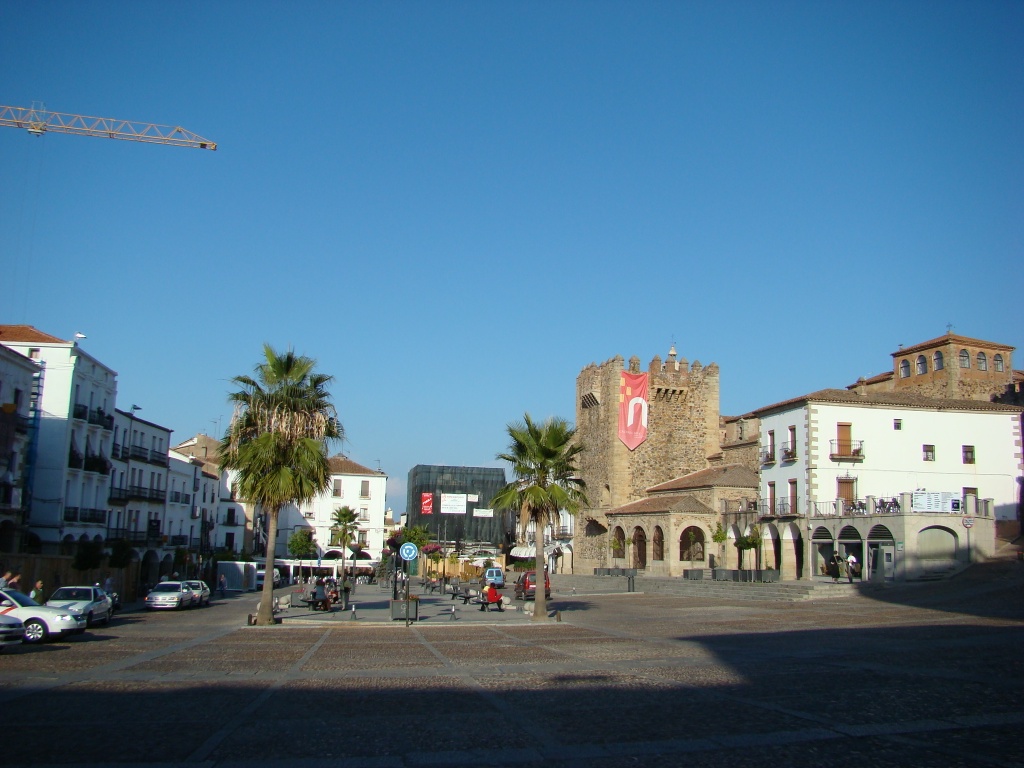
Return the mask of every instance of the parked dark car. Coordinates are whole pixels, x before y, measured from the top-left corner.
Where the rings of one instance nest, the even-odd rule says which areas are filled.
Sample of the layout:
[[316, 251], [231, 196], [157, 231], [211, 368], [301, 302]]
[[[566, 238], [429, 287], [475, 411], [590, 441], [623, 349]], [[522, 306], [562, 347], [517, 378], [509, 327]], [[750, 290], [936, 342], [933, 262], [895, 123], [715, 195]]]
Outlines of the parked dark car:
[[[526, 571], [521, 574], [514, 585], [515, 597], [517, 599], [531, 600], [535, 598], [536, 583], [537, 579], [535, 571]], [[550, 580], [547, 571], [545, 571], [545, 597], [550, 599]]]

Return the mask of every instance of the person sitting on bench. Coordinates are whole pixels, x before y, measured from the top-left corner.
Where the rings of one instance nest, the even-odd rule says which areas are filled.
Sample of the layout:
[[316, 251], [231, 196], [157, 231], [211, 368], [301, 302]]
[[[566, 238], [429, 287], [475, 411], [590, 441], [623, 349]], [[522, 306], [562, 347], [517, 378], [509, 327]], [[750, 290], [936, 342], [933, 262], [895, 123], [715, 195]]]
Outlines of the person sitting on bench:
[[488, 611], [490, 606], [496, 604], [499, 612], [503, 612], [503, 603], [502, 598], [492, 583], [487, 586], [481, 596], [481, 611]]

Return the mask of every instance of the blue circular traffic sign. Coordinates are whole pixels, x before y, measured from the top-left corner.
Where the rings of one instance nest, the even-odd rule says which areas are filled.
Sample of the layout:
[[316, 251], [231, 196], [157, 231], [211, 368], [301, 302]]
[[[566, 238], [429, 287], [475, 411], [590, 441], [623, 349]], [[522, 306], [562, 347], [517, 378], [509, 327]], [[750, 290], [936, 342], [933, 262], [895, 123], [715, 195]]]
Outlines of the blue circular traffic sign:
[[407, 542], [402, 544], [399, 550], [399, 554], [402, 559], [406, 561], [410, 561], [416, 559], [419, 553], [418, 547], [413, 542]]

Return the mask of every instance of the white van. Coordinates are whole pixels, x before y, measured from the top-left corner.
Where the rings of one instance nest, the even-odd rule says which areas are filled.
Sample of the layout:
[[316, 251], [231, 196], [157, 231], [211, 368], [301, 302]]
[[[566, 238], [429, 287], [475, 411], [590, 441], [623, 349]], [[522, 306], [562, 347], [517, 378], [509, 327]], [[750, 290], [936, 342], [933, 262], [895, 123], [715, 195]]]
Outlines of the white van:
[[487, 584], [493, 584], [498, 589], [502, 589], [505, 585], [504, 573], [501, 567], [492, 567], [485, 570], [484, 579]]
[[[265, 579], [265, 569], [258, 569], [256, 575], [256, 590], [260, 592], [263, 588]], [[281, 576], [278, 568], [273, 568], [273, 585], [276, 590], [281, 584]]]

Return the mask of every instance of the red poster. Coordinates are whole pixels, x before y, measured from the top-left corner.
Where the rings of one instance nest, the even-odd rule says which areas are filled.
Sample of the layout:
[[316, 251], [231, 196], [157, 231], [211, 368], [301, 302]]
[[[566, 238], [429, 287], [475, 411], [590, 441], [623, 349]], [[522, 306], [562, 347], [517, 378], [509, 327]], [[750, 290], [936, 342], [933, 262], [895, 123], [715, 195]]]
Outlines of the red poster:
[[421, 515], [432, 515], [433, 511], [433, 493], [427, 492], [423, 492], [421, 495]]
[[647, 439], [648, 412], [648, 373], [629, 373], [624, 371], [621, 375], [620, 383], [618, 433], [619, 439], [632, 451]]

